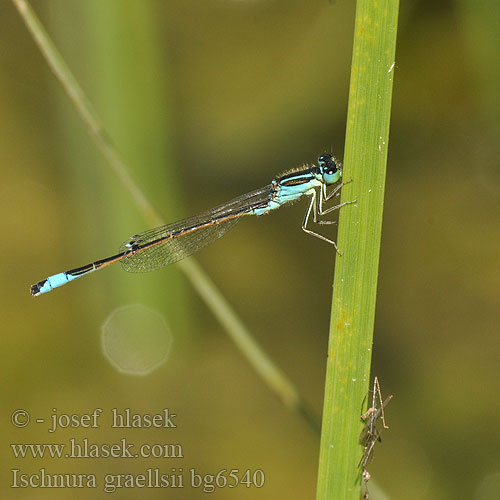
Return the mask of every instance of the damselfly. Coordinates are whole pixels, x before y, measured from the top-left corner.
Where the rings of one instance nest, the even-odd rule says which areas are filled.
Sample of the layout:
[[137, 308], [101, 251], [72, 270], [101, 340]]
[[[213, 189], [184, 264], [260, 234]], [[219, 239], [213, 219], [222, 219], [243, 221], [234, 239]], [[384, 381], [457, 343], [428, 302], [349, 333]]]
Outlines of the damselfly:
[[342, 183], [338, 184], [332, 191], [327, 192], [327, 187], [341, 181], [342, 169], [331, 154], [324, 154], [318, 158], [318, 165], [295, 169], [273, 179], [269, 185], [243, 195], [209, 211], [180, 221], [155, 228], [132, 236], [121, 245], [117, 254], [95, 262], [51, 276], [31, 286], [31, 295], [36, 296], [48, 292], [69, 282], [116, 262], [120, 261], [124, 269], [129, 272], [145, 272], [155, 270], [174, 263], [193, 254], [221, 237], [245, 215], [264, 215], [305, 195], [311, 197], [302, 225], [304, 231], [332, 244], [339, 253], [336, 243], [328, 238], [313, 231], [307, 227], [312, 213], [314, 223], [331, 225], [332, 221], [319, 220], [318, 216], [323, 216], [350, 202], [341, 203], [325, 209], [323, 204], [339, 193]]

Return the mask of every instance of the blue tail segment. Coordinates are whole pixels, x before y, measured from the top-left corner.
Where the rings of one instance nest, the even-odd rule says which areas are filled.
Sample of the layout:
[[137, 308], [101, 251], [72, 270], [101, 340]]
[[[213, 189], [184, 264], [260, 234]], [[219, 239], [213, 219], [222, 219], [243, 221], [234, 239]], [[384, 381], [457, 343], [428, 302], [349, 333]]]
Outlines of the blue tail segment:
[[35, 284], [31, 286], [31, 296], [37, 296], [46, 293], [71, 281], [83, 275], [81, 274], [76, 276], [71, 274], [67, 272], [63, 272], [58, 274], [51, 276], [44, 280], [40, 281]]
[[123, 253], [91, 263], [81, 267], [73, 269], [51, 276], [32, 285], [30, 289], [32, 296], [38, 296], [48, 292], [80, 277], [88, 274], [99, 269], [122, 259], [127, 253]]

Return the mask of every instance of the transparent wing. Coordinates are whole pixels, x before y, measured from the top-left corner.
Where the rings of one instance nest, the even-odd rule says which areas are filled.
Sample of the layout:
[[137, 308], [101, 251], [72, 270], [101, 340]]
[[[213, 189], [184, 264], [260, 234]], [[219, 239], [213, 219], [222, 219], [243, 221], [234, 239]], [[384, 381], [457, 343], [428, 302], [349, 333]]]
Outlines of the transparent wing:
[[[158, 245], [143, 249], [135, 252], [131, 252], [121, 260], [122, 267], [129, 272], [149, 272], [174, 263], [191, 255], [218, 239], [236, 224], [240, 217], [237, 217], [215, 225], [201, 227], [195, 231], [182, 234], [180, 236], [166, 240]], [[147, 243], [142, 233], [141, 235], [137, 235], [139, 244]], [[173, 229], [168, 226], [163, 226], [165, 230], [171, 232]], [[159, 238], [153, 235], [151, 242]], [[119, 252], [127, 250], [122, 246]]]
[[245, 194], [207, 212], [134, 235], [127, 240], [120, 246], [119, 253], [126, 254], [121, 261], [123, 268], [129, 272], [146, 272], [155, 270], [174, 263], [193, 254], [221, 237], [238, 222], [241, 216], [249, 214], [254, 208], [266, 207], [274, 190], [271, 184], [255, 191]]

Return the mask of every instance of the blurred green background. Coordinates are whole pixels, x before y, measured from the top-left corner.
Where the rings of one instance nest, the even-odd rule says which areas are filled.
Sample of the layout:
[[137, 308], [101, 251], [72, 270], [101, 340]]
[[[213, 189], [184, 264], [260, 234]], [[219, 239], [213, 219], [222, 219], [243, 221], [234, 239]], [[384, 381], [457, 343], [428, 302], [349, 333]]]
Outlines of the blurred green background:
[[[288, 411], [255, 374], [176, 266], [143, 276], [123, 273], [118, 265], [34, 300], [28, 285], [47, 276], [113, 254], [125, 238], [148, 227], [128, 195], [103, 160], [74, 109], [9, 1], [0, 3], [1, 230], [5, 237], [1, 270], [2, 338], [2, 498], [105, 498], [101, 489], [11, 489], [13, 468], [32, 474], [44, 467], [48, 473], [143, 473], [149, 467], [168, 473], [174, 468], [213, 474], [222, 469], [263, 469], [267, 479], [263, 489], [227, 488], [213, 495], [230, 499], [314, 498], [320, 439], [300, 419]], [[386, 412], [389, 426], [369, 471], [390, 498], [488, 500], [500, 492], [500, 257], [499, 93], [500, 3], [493, 1], [403, 1], [400, 15], [372, 374], [379, 376], [384, 393], [395, 395]], [[312, 161], [326, 150], [342, 156], [355, 5], [346, 1], [211, 1], [39, 0], [32, 5], [97, 110], [133, 176], [168, 222], [202, 211], [265, 184], [281, 171]], [[265, 218], [250, 218], [196, 257], [272, 358], [291, 379], [316, 414], [321, 414], [334, 256], [331, 247], [300, 231], [305, 201]], [[100, 329], [115, 309], [137, 303], [161, 315], [169, 325], [172, 343], [167, 361], [146, 376], [120, 373], [103, 353]], [[65, 443], [72, 437], [99, 442], [182, 443], [184, 459], [14, 459], [9, 443]], [[98, 406], [106, 412], [100, 429], [66, 429], [50, 435], [40, 423], [16, 430], [9, 423], [13, 410], [24, 407], [35, 418], [49, 419], [55, 407], [59, 413], [90, 413]], [[130, 407], [134, 412], [157, 413], [166, 408], [177, 414], [177, 429], [109, 430], [109, 411]], [[207, 494], [187, 487], [180, 489], [121, 489], [119, 498], [205, 498]]]

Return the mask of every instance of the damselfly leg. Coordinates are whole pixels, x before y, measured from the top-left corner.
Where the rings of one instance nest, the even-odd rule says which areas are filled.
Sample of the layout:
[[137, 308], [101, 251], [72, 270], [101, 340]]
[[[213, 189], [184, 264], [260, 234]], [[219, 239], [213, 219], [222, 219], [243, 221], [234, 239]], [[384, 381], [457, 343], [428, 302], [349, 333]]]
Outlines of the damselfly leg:
[[307, 227], [311, 214], [313, 215], [313, 222], [317, 224], [321, 224], [325, 225], [330, 224], [337, 224], [337, 221], [323, 220], [319, 220], [319, 216], [324, 216], [349, 204], [356, 203], [357, 200], [353, 200], [341, 203], [325, 209], [323, 208], [323, 204], [335, 196], [339, 196], [342, 186], [352, 181], [351, 180], [340, 183], [329, 193], [327, 194], [326, 185], [322, 185], [319, 191], [314, 190], [302, 224], [302, 229], [307, 233], [333, 245], [336, 251], [340, 255], [342, 255], [335, 241], [313, 231]]

